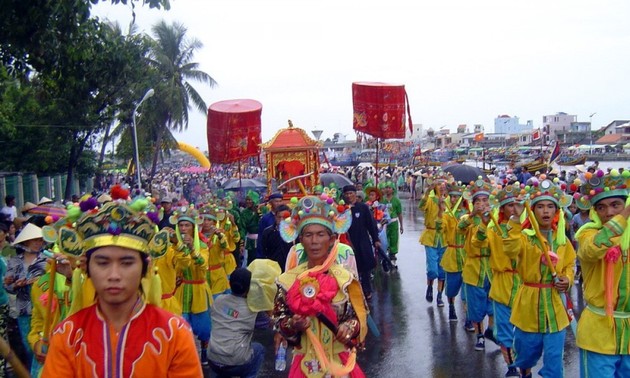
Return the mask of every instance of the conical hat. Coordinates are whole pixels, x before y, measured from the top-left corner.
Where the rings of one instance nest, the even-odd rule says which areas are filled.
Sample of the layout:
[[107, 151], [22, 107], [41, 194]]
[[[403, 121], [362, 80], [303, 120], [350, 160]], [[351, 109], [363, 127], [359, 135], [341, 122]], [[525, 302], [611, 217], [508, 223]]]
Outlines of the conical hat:
[[42, 229], [31, 223], [29, 223], [18, 235], [12, 245], [16, 245], [30, 240], [39, 238], [43, 238]]
[[38, 205], [48, 204], [49, 203], [53, 203], [53, 200], [48, 198], [44, 196], [39, 200]]
[[26, 202], [20, 210], [20, 212], [24, 213], [27, 212], [32, 209], [38, 206], [30, 202]]

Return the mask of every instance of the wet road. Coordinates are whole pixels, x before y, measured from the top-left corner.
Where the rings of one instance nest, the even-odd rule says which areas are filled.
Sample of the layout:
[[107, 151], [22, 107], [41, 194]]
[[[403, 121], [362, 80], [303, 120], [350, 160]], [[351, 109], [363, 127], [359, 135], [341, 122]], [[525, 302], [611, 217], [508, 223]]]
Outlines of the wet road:
[[[424, 298], [426, 283], [424, 250], [418, 241], [424, 222], [422, 214], [411, 200], [403, 200], [405, 233], [401, 237], [398, 259], [399, 271], [387, 275], [378, 270], [374, 279], [375, 292], [370, 304], [371, 313], [381, 333], [379, 339], [369, 332], [366, 342], [366, 350], [359, 353], [358, 362], [367, 377], [399, 378], [424, 377], [503, 377], [507, 370], [499, 348], [487, 339], [485, 351], [474, 351], [475, 335], [463, 329], [464, 314], [458, 297], [457, 302], [459, 322], [448, 322], [448, 305], [442, 308], [426, 302]], [[287, 377], [287, 372], [275, 372], [272, 338], [272, 332], [268, 330], [257, 330], [255, 336], [256, 340], [269, 347], [262, 370], [258, 377]], [[566, 339], [564, 360], [566, 377], [579, 377], [578, 353], [573, 333], [568, 329]], [[578, 313], [582, 306], [581, 293], [574, 287], [572, 291], [573, 301]], [[533, 368], [534, 377], [541, 366], [542, 358], [537, 367]], [[213, 376], [206, 369], [207, 377]]]

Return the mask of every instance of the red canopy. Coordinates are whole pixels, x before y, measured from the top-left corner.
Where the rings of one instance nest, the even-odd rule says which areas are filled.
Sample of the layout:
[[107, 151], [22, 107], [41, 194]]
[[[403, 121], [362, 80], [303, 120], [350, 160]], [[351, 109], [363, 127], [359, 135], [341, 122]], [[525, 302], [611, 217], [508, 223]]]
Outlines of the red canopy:
[[261, 120], [262, 104], [256, 100], [244, 99], [218, 101], [208, 108], [207, 131], [209, 154], [209, 159], [212, 163], [226, 164], [260, 155], [261, 133]]
[[[389, 139], [400, 139], [405, 138], [405, 116], [409, 111], [408, 100], [404, 85], [382, 83], [376, 82], [356, 82], [352, 84], [353, 105], [354, 113], [353, 128], [358, 132], [367, 134], [376, 138]], [[410, 114], [408, 114], [409, 128], [412, 131], [412, 124]]]

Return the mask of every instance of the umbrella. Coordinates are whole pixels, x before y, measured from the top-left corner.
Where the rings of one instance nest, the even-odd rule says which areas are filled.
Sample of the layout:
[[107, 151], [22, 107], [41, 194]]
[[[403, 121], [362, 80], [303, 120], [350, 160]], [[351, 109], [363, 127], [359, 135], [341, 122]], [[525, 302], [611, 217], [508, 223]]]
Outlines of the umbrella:
[[207, 173], [209, 169], [207, 168], [195, 166], [188, 166], [190, 167], [186, 167], [179, 169], [183, 172], [186, 173]]
[[482, 178], [486, 178], [486, 174], [479, 168], [463, 164], [455, 164], [443, 168], [443, 171], [451, 173], [451, 174], [455, 180], [466, 184], [471, 182], [477, 180], [480, 175]]
[[354, 185], [354, 183], [346, 176], [336, 173], [323, 173], [319, 175], [321, 184], [324, 186], [328, 186], [333, 182], [338, 186], [336, 187], [342, 188], [347, 185]]
[[263, 189], [267, 187], [266, 183], [261, 181], [257, 179], [230, 179], [223, 184], [223, 189], [228, 190], [232, 190], [237, 191], [241, 189]]
[[67, 210], [63, 207], [51, 205], [40, 205], [30, 209], [27, 213], [31, 215], [52, 216], [63, 217], [67, 215]]

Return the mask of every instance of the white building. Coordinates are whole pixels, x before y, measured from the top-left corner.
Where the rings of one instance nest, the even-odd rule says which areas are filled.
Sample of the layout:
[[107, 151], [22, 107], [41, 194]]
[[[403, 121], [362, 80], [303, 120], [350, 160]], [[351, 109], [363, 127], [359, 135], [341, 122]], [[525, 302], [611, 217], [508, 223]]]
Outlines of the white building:
[[519, 124], [519, 117], [515, 116], [512, 117], [508, 115], [498, 115], [494, 120], [494, 133], [501, 134], [514, 135], [533, 131], [533, 120], [528, 120], [526, 124]]

